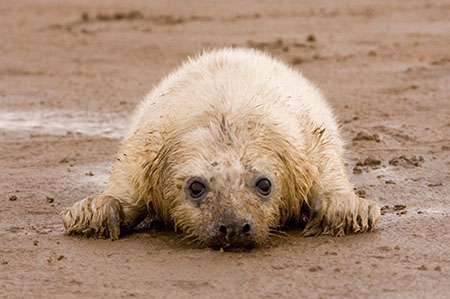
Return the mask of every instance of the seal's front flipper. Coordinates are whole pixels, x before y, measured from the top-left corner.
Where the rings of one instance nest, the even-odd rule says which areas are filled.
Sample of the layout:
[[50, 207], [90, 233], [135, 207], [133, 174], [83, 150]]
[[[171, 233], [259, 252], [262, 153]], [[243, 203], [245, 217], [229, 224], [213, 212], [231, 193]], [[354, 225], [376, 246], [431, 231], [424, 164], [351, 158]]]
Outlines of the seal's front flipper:
[[68, 234], [82, 234], [88, 237], [109, 238], [113, 240], [118, 239], [121, 233], [121, 228], [125, 230], [126, 229], [125, 216], [120, 202], [115, 198], [111, 196], [102, 194], [95, 197], [84, 199], [76, 203], [71, 208], [65, 208], [62, 213], [65, 229]]

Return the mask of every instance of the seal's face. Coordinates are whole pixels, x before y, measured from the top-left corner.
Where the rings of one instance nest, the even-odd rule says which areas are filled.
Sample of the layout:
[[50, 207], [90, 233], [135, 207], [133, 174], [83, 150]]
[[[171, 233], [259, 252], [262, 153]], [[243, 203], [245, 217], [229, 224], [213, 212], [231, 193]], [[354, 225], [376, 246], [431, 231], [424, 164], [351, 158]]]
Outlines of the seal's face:
[[197, 210], [193, 213], [201, 216], [197, 219], [199, 226], [196, 234], [200, 241], [210, 246], [224, 247], [233, 246], [252, 246], [264, 240], [267, 236], [269, 227], [267, 221], [271, 198], [276, 191], [274, 182], [268, 174], [250, 169], [236, 163], [230, 163], [213, 161], [203, 175], [197, 175], [188, 179], [184, 185], [184, 205], [187, 210]]
[[178, 143], [180, 147], [172, 154], [177, 158], [173, 161], [171, 170], [173, 174], [167, 183], [169, 191], [176, 190], [173, 196], [171, 211], [171, 218], [175, 226], [199, 243], [212, 247], [252, 247], [265, 241], [269, 234], [270, 228], [277, 225], [279, 221], [280, 194], [279, 189], [279, 164], [269, 149], [265, 149], [255, 142], [246, 142], [229, 140], [225, 142], [207, 130], [200, 130], [184, 135]]

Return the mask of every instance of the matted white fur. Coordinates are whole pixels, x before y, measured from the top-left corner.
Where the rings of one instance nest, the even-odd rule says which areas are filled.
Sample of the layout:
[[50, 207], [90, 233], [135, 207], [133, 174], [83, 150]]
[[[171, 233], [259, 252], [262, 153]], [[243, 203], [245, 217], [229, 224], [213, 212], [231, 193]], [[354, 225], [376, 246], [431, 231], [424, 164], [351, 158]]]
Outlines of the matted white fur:
[[[155, 214], [179, 230], [201, 243], [212, 245], [217, 243], [216, 228], [227, 218], [242, 219], [251, 224], [251, 231], [244, 236], [226, 241], [233, 243], [260, 243], [266, 240], [271, 230], [289, 222], [305, 222], [304, 235], [333, 234], [338, 236], [353, 232], [364, 232], [372, 229], [380, 215], [379, 207], [373, 202], [356, 196], [344, 170], [343, 143], [332, 111], [318, 89], [295, 70], [264, 53], [247, 49], [224, 49], [205, 53], [188, 61], [164, 79], [140, 104], [133, 118], [129, 133], [120, 150], [106, 190], [97, 197], [82, 200], [62, 213], [67, 233], [81, 233], [91, 236], [118, 238], [121, 232], [132, 229], [149, 214]], [[191, 178], [200, 178], [209, 191], [201, 200], [194, 200], [187, 195], [186, 187]], [[270, 180], [272, 185], [270, 196], [263, 197], [254, 190], [254, 180], [262, 176]]]

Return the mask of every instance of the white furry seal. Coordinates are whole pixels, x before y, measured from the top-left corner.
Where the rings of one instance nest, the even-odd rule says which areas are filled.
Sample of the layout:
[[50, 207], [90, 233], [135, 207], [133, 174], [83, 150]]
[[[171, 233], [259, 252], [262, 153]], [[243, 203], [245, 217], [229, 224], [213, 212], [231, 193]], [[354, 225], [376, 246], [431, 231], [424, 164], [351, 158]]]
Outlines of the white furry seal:
[[374, 202], [356, 196], [344, 170], [343, 143], [331, 110], [318, 90], [298, 72], [263, 53], [247, 49], [224, 49], [203, 54], [189, 61], [162, 81], [141, 103], [134, 117], [130, 133], [122, 145], [105, 191], [96, 197], [83, 199], [62, 212], [66, 232], [115, 239], [123, 232], [132, 229], [148, 215], [155, 215], [201, 244], [209, 246], [249, 246], [262, 243], [268, 238], [271, 230], [289, 222], [304, 223], [305, 236], [325, 234], [341, 235], [372, 230], [380, 214], [379, 208]]

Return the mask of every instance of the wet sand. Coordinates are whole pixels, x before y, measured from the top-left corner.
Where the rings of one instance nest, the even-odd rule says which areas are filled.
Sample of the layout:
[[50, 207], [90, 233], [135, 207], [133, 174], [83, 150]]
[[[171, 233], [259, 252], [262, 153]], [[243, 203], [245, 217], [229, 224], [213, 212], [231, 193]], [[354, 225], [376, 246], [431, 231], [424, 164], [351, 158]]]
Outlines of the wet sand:
[[[211, 2], [187, 1], [176, 4], [111, 1], [4, 1], [0, 3], [0, 182], [0, 297], [129, 297], [267, 297], [271, 298], [386, 297], [448, 298], [450, 291], [450, 190], [449, 186], [450, 114], [450, 19], [450, 3], [446, 1], [352, 1], [300, 3], [296, 1], [258, 2], [215, 1]], [[97, 194], [104, 186], [133, 108], [160, 79], [189, 56], [200, 51], [224, 46], [253, 47], [267, 51], [298, 68], [323, 90], [341, 121], [343, 135], [347, 140], [347, 169], [358, 193], [379, 203], [383, 213], [375, 232], [338, 238], [329, 237], [303, 238], [298, 230], [290, 229], [267, 245], [248, 252], [223, 252], [192, 247], [171, 230], [155, 227], [142, 230], [113, 242], [65, 235], [59, 213], [62, 209], [85, 197]]]

